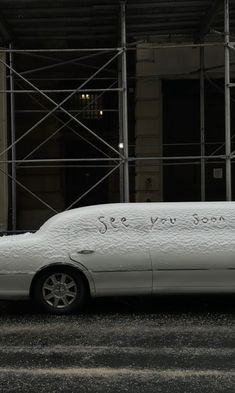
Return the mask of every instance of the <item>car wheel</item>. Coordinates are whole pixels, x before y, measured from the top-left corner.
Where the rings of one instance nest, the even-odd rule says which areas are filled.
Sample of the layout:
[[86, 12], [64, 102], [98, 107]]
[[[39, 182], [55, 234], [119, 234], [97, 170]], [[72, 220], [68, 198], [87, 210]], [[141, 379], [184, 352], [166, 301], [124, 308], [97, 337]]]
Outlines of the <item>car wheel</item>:
[[33, 290], [33, 296], [37, 304], [45, 311], [50, 313], [59, 315], [62, 314], [67, 314], [72, 312], [79, 308], [81, 308], [85, 301], [86, 289], [84, 281], [80, 275], [75, 270], [57, 267], [59, 268], [50, 269], [42, 272], [36, 281]]

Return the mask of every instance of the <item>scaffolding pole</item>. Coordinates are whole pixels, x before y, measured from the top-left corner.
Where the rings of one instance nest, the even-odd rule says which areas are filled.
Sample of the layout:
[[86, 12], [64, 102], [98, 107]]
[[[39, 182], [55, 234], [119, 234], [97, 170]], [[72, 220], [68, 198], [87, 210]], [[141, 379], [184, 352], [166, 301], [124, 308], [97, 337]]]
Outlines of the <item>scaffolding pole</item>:
[[[123, 93], [122, 88], [119, 92], [119, 101], [118, 99], [119, 108], [118, 112], [119, 118], [119, 151], [122, 155], [123, 151], [123, 117], [122, 113], [123, 105], [122, 99], [123, 97]], [[120, 198], [119, 196], [120, 203], [124, 203], [124, 168], [122, 164], [119, 168], [119, 188]], [[118, 61], [118, 86], [121, 87], [122, 85], [122, 71], [121, 73], [122, 67], [121, 63], [121, 59], [119, 56]]]
[[121, 5], [121, 31], [122, 61], [122, 88], [123, 92], [122, 97], [122, 120], [123, 128], [122, 126], [123, 134], [123, 145], [124, 165], [123, 163], [124, 169], [124, 202], [129, 202], [129, 171], [128, 148], [128, 113], [127, 90], [127, 68], [126, 45], [126, 5], [124, 1], [120, 3]]
[[[111, 52], [120, 51], [124, 48], [121, 45], [121, 47], [89, 48], [51, 48], [37, 49], [33, 48], [27, 49], [14, 49], [0, 48], [0, 53], [3, 52], [7, 53], [10, 52], [19, 53], [23, 54], [24, 53], [28, 54], [35, 53], [41, 53], [45, 52], [49, 53], [54, 52], [58, 52], [62, 53], [63, 52], [67, 53], [80, 52]], [[214, 42], [199, 44], [201, 43], [191, 43], [185, 44], [170, 44], [168, 43], [164, 45], [162, 44], [151, 45], [151, 49], [158, 49], [181, 48], [185, 48], [208, 47], [214, 47], [218, 46], [222, 47], [224, 44], [221, 42]], [[132, 51], [136, 51], [136, 46], [128, 46], [127, 50]], [[143, 47], [142, 50], [147, 50], [147, 48]], [[125, 9], [125, 1], [123, 1], [124, 7]], [[168, 38], [169, 40], [169, 35]]]
[[229, 19], [229, 0], [224, 0], [224, 24], [225, 54], [225, 143], [226, 165], [226, 200], [231, 202], [232, 198], [231, 175], [231, 117], [230, 96], [230, 52], [229, 43], [230, 39], [229, 34], [230, 36]]
[[[204, 47], [200, 47], [200, 153], [202, 157], [205, 156], [205, 91], [204, 70]], [[205, 201], [205, 159], [201, 157], [201, 201]]]
[[[12, 179], [16, 179], [16, 159], [15, 136], [15, 108], [14, 85], [14, 74], [12, 70], [13, 68], [13, 53], [11, 50], [9, 54], [10, 76], [10, 91], [11, 89], [10, 98], [10, 113], [11, 135], [11, 142], [12, 146], [11, 153], [11, 176], [12, 174], [11, 183], [11, 200], [12, 214], [11, 218], [12, 230], [15, 231], [16, 229], [17, 224], [16, 219], [16, 183], [17, 182]], [[9, 48], [12, 49], [12, 45], [10, 43]]]

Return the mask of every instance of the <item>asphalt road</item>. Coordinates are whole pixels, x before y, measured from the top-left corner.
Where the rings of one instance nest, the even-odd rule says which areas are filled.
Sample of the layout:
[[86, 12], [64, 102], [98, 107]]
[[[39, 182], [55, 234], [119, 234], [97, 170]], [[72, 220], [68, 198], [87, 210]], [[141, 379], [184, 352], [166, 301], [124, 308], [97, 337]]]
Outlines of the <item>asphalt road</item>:
[[58, 317], [41, 314], [28, 302], [0, 302], [0, 392], [36, 392], [44, 393], [63, 392], [67, 393], [112, 392], [154, 393], [161, 392], [215, 393], [219, 392], [234, 393], [235, 389], [235, 296], [197, 297], [184, 296], [180, 297], [172, 297], [146, 298], [102, 299], [91, 302], [84, 313], [75, 315]]

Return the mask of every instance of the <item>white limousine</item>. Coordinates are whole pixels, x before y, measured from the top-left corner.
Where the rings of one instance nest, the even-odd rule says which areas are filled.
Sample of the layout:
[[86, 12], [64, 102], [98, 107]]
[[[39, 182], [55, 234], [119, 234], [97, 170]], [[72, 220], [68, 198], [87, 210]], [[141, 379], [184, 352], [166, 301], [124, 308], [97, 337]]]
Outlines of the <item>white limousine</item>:
[[4, 236], [0, 238], [0, 299], [20, 299], [30, 297], [46, 311], [58, 314], [68, 313], [82, 306], [88, 296], [141, 295], [164, 293], [235, 293], [235, 202], [198, 202], [196, 203], [138, 203], [112, 204], [84, 207], [57, 214], [46, 222], [37, 232], [20, 235]]

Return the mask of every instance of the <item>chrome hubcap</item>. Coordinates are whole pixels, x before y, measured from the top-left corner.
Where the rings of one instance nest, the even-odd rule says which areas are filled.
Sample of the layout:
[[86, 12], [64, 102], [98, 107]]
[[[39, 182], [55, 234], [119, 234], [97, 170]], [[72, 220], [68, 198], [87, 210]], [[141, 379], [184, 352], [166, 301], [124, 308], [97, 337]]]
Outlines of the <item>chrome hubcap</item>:
[[55, 308], [64, 308], [68, 306], [73, 302], [77, 295], [77, 285], [72, 277], [65, 273], [54, 273], [48, 277], [44, 283], [42, 288], [43, 298], [46, 303], [51, 306]]

